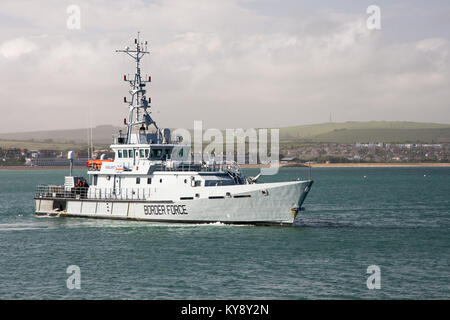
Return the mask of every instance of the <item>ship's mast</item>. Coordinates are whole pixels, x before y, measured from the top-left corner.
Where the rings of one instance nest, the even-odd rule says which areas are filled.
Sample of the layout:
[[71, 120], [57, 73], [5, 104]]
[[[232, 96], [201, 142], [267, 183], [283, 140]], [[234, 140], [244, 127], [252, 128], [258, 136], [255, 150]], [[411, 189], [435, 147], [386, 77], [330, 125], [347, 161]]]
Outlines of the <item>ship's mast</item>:
[[150, 53], [147, 49], [147, 41], [141, 43], [138, 31], [138, 36], [134, 42], [134, 49], [132, 49], [128, 46], [123, 50], [116, 50], [116, 52], [125, 53], [134, 59], [136, 64], [136, 71], [133, 79], [127, 77], [127, 75], [124, 75], [124, 80], [129, 82], [131, 90], [129, 91], [130, 95], [130, 100], [127, 100], [124, 96], [124, 102], [128, 104], [129, 112], [128, 121], [124, 121], [127, 126], [127, 132], [126, 143], [130, 143], [133, 127], [140, 125], [139, 133], [147, 133], [144, 131], [148, 130], [148, 126], [152, 125], [156, 128], [158, 140], [156, 143], [159, 143], [161, 133], [154, 120], [150, 116], [147, 110], [150, 108], [151, 98], [146, 98], [146, 92], [145, 88], [147, 83], [151, 82], [151, 78], [150, 76], [144, 81], [141, 76], [140, 62], [144, 55]]

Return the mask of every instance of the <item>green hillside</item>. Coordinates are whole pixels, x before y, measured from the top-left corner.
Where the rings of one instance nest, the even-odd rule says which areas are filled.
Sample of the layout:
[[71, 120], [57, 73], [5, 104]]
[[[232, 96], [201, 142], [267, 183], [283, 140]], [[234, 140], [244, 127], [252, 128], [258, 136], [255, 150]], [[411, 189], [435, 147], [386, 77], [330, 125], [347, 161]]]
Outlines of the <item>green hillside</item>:
[[[450, 124], [407, 122], [372, 121], [366, 122], [325, 123], [321, 124], [295, 126], [280, 128], [280, 142], [296, 144], [313, 143], [353, 143], [360, 142], [411, 143], [450, 143]], [[74, 129], [70, 130], [59, 130], [0, 134], [0, 148], [6, 148], [48, 149], [59, 150], [82, 149], [87, 145], [87, 129]], [[107, 147], [112, 141], [112, 135], [118, 132], [119, 128], [112, 126], [99, 126], [93, 129], [93, 140], [96, 147]]]
[[431, 143], [450, 142], [450, 128], [441, 128], [437, 129], [433, 128], [434, 129], [343, 129], [318, 135], [313, 138], [313, 141], [320, 142], [345, 143], [370, 142], [402, 143]]
[[295, 143], [308, 142], [352, 143], [361, 142], [377, 142], [400, 143], [418, 142], [427, 143], [450, 142], [450, 124], [423, 123], [411, 122], [370, 121], [372, 122], [359, 122], [329, 123], [280, 128], [280, 138], [281, 142], [291, 142]]
[[59, 151], [78, 150], [87, 150], [87, 144], [81, 145], [83, 144], [69, 143], [50, 142], [36, 141], [30, 141], [8, 140], [0, 140], [0, 148], [7, 149], [13, 149], [15, 148], [33, 150], [55, 150]]
[[[4, 133], [0, 134], [0, 139], [3, 140], [28, 141], [54, 143], [83, 144], [87, 144], [88, 138], [88, 131], [87, 127], [82, 129], [55, 130], [45, 131], [28, 132], [10, 133]], [[112, 134], [116, 134], [120, 128], [109, 125], [101, 125], [103, 126], [98, 126], [92, 129], [92, 134], [94, 143], [108, 144], [112, 144]]]

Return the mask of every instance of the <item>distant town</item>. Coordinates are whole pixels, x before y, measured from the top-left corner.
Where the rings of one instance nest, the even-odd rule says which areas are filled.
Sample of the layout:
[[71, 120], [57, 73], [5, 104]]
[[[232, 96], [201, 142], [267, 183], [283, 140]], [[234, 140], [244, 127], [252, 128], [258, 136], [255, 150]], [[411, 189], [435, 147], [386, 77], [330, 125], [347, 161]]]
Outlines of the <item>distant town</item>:
[[383, 163], [400, 162], [404, 163], [437, 162], [450, 162], [450, 144], [394, 144], [379, 142], [374, 143], [339, 144], [329, 143], [307, 145], [295, 146], [283, 145], [280, 149], [281, 159], [281, 163], [298, 162], [337, 163]]
[[[0, 147], [0, 166], [69, 166], [69, 161], [67, 157], [68, 151], [46, 150], [31, 150], [16, 148], [4, 149]], [[75, 152], [74, 165], [80, 166], [84, 166], [86, 162], [90, 159], [88, 158], [99, 159], [102, 154], [104, 154], [108, 157], [113, 158], [113, 153], [108, 150], [97, 150], [93, 152], [92, 157], [89, 157], [88, 151], [83, 151]]]
[[[279, 160], [282, 165], [295, 166], [307, 163], [327, 164], [402, 163], [450, 163], [450, 124], [398, 121], [330, 122], [326, 123], [279, 128]], [[5, 133], [0, 134], [0, 166], [61, 166], [68, 165], [67, 150], [74, 150], [76, 154], [75, 165], [84, 165], [90, 159], [99, 159], [103, 154], [110, 159], [114, 157], [109, 148], [112, 134], [124, 128], [110, 125], [101, 125], [91, 128], [41, 131], [33, 132]], [[234, 155], [239, 164], [252, 164], [248, 161], [249, 155]], [[94, 150], [88, 153], [88, 144], [95, 146]], [[229, 156], [228, 149], [225, 144], [222, 149]], [[91, 141], [87, 143], [86, 136], [91, 137]], [[261, 159], [260, 165], [268, 165]]]
[[[328, 143], [299, 145], [291, 144], [281, 144], [280, 149], [280, 163], [284, 164], [321, 163], [431, 163], [450, 162], [450, 144], [446, 143], [436, 144], [395, 144], [378, 142], [376, 143], [364, 143], [346, 144]], [[0, 148], [0, 166], [65, 166], [69, 164], [67, 157], [67, 151], [49, 150], [32, 150], [16, 148]], [[74, 165], [83, 166], [90, 158], [99, 160], [102, 154], [111, 159], [115, 155], [109, 150], [106, 149], [102, 150], [95, 150], [90, 157], [87, 151], [77, 151]]]

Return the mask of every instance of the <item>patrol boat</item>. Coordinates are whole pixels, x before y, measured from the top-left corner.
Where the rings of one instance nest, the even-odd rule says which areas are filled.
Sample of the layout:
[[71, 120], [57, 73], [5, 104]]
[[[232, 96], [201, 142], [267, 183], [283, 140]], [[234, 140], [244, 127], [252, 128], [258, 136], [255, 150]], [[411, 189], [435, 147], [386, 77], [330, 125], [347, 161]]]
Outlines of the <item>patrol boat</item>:
[[146, 85], [151, 82], [151, 77], [142, 77], [140, 63], [143, 56], [149, 53], [146, 42], [140, 42], [138, 37], [134, 42], [133, 48], [127, 47], [123, 50], [115, 50], [133, 58], [136, 65], [135, 75], [131, 77], [125, 75], [124, 79], [131, 87], [129, 100], [125, 97], [124, 102], [128, 104], [128, 119], [124, 119], [126, 133], [121, 132], [113, 137], [111, 148], [115, 155], [114, 160], [92, 160], [87, 162], [90, 185], [84, 177], [77, 177], [72, 175], [73, 152], [69, 152], [68, 157], [70, 161], [70, 175], [65, 177], [64, 185], [38, 185], [35, 196], [35, 211], [37, 215], [52, 215], [56, 216], [135, 220], [142, 221], [178, 223], [209, 223], [274, 225], [289, 225], [293, 224], [312, 185], [312, 180], [269, 183], [257, 183], [258, 177], [245, 177], [236, 162], [210, 161], [194, 161], [190, 158], [191, 146], [177, 138], [172, 141], [169, 129], [160, 129], [149, 114], [151, 99], [146, 97]]

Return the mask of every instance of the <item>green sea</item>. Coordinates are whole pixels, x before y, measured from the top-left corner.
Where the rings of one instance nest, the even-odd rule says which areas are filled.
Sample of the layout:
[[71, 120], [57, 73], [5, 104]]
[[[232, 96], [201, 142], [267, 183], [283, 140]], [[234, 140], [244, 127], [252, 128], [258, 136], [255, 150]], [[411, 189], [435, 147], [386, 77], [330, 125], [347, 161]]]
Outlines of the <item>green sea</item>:
[[[61, 184], [68, 170], [0, 171], [0, 299], [450, 299], [450, 168], [418, 168], [317, 168], [312, 170], [313, 186], [304, 204], [304, 209], [294, 227], [265, 227], [215, 224], [197, 225], [98, 220], [76, 218], [38, 217], [34, 215], [33, 191], [37, 184]], [[261, 177], [260, 181], [287, 181], [308, 176], [305, 168], [283, 168], [277, 175]], [[69, 289], [67, 268], [74, 265], [80, 268], [80, 289]], [[369, 289], [366, 280], [372, 275], [366, 271], [373, 264], [379, 268], [379, 289]], [[246, 169], [247, 174], [254, 175], [258, 169]]]

